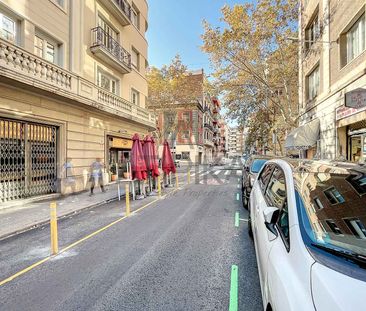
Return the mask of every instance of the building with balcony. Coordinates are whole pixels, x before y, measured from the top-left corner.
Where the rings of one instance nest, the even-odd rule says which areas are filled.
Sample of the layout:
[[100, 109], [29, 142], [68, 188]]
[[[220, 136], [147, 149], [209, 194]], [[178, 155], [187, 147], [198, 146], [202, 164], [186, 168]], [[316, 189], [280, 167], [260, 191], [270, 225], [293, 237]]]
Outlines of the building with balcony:
[[241, 156], [243, 154], [244, 142], [243, 132], [239, 129], [236, 127], [229, 127], [228, 130], [228, 153], [229, 157], [237, 156]]
[[146, 0], [88, 0], [82, 1], [60, 0], [30, 0], [24, 1], [0, 0], [0, 203], [8, 201], [52, 194], [64, 194], [73, 191], [81, 191], [87, 188], [90, 164], [98, 157], [106, 164], [105, 181], [118, 173], [129, 158], [133, 133], [145, 134], [155, 129], [155, 117], [146, 110], [145, 103], [147, 92], [147, 82], [145, 76], [147, 64], [147, 42], [146, 38], [148, 5]]
[[354, 0], [350, 6], [346, 1], [326, 0], [304, 0], [299, 18], [299, 50], [300, 60], [299, 64], [300, 80], [300, 127], [294, 132], [300, 140], [293, 139], [294, 134], [289, 140], [295, 148], [300, 148], [304, 150], [304, 156], [310, 158], [315, 157], [325, 159], [346, 159], [354, 162], [365, 161], [366, 155], [366, 81], [365, 66], [366, 62], [365, 29], [365, 0]]
[[[150, 109], [155, 111], [158, 117], [157, 127], [157, 131], [160, 141], [159, 151], [161, 154], [163, 141], [167, 139], [170, 145], [175, 158], [180, 161], [200, 164], [211, 162], [213, 158], [215, 145], [214, 140], [214, 105], [210, 96], [204, 92], [204, 84], [205, 76], [203, 70], [187, 72], [188, 85], [194, 84], [195, 88], [191, 88], [186, 92], [195, 92], [194, 96], [197, 100], [170, 104], [163, 108], [159, 107], [149, 106]], [[189, 98], [193, 98], [190, 94]]]

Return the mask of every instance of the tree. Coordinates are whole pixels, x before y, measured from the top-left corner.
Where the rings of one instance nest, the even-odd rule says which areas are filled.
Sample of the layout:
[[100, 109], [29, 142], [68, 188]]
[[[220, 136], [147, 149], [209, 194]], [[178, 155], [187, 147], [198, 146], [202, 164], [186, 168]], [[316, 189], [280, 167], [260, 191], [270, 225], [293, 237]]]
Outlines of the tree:
[[[178, 108], [193, 106], [197, 106], [197, 103], [202, 103], [205, 93], [211, 88], [210, 84], [204, 76], [203, 71], [199, 75], [190, 73], [187, 68], [182, 62], [178, 54], [169, 65], [165, 65], [160, 69], [153, 67], [150, 68], [147, 74], [149, 92], [148, 103], [148, 108], [153, 111], [156, 115], [163, 114], [165, 119], [170, 121], [165, 123], [163, 132], [158, 130], [155, 134], [159, 139], [167, 137], [167, 132], [174, 135], [178, 132], [189, 128], [189, 124], [181, 120], [178, 121], [177, 112]], [[171, 137], [173, 141], [175, 137]]]
[[244, 4], [231, 7], [225, 5], [222, 9], [222, 20], [224, 27], [213, 28], [208, 22], [204, 21], [203, 48], [204, 52], [208, 53], [214, 69], [213, 75], [216, 86], [223, 94], [223, 102], [228, 112], [228, 116], [243, 125], [247, 124], [249, 119], [264, 119], [260, 117], [253, 118], [255, 114], [267, 114], [272, 115], [269, 131], [283, 132], [297, 126], [298, 112], [298, 47], [286, 39], [290, 37], [296, 37], [297, 29], [298, 8], [297, 1], [283, 0], [259, 0], [257, 4]]

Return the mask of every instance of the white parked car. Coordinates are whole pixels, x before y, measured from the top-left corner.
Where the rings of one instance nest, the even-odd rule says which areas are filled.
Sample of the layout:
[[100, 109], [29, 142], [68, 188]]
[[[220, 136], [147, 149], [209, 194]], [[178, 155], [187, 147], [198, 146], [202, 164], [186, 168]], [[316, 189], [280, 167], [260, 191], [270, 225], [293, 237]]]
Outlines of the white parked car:
[[366, 167], [343, 163], [327, 163], [319, 161], [279, 160], [271, 160], [266, 163], [258, 175], [251, 193], [249, 210], [250, 214], [248, 228], [254, 239], [264, 310], [286, 311], [291, 310], [302, 311], [337, 311], [366, 310], [365, 296], [366, 292]]

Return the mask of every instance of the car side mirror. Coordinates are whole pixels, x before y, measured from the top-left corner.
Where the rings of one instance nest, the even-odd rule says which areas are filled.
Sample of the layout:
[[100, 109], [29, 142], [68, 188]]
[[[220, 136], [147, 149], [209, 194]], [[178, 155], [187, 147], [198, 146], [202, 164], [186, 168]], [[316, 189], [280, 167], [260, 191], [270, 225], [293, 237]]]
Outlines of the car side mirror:
[[265, 225], [269, 232], [270, 231], [276, 238], [278, 235], [278, 231], [277, 231], [275, 226], [278, 220], [279, 214], [279, 209], [276, 207], [267, 207], [263, 212], [264, 219], [265, 221]]

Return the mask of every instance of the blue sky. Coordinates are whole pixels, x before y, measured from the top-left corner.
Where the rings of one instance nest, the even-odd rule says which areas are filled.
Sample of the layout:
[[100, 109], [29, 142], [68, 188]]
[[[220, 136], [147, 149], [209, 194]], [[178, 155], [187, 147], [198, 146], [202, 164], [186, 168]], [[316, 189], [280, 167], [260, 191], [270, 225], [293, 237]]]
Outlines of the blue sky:
[[149, 0], [149, 27], [147, 35], [149, 46], [149, 64], [158, 67], [169, 63], [177, 53], [180, 54], [183, 62], [190, 69], [197, 69], [204, 68], [207, 74], [211, 71], [207, 55], [200, 50], [200, 46], [202, 42], [200, 37], [203, 32], [202, 21], [204, 19], [216, 26], [220, 25], [221, 9], [225, 4], [232, 5], [236, 3], [242, 3], [246, 1], [220, 0]]

